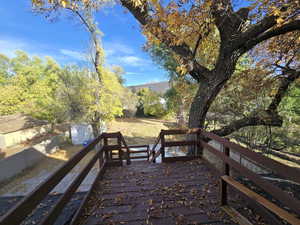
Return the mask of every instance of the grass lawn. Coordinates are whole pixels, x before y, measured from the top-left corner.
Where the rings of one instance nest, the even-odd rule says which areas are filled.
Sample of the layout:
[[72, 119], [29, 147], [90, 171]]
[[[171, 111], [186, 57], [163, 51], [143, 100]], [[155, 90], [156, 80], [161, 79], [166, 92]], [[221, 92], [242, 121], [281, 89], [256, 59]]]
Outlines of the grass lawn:
[[[33, 187], [38, 185], [35, 181], [35, 178], [40, 181], [44, 180], [48, 176], [54, 172], [55, 170], [83, 148], [84, 147], [80, 145], [74, 146], [67, 144], [68, 145], [61, 146], [59, 150], [53, 154], [45, 156], [39, 163], [32, 168], [26, 170], [16, 176], [1, 184], [0, 195], [10, 192], [10, 193], [19, 192], [26, 192], [28, 188], [30, 191]], [[156, 119], [140, 118], [131, 118], [129, 119], [118, 119], [111, 122], [108, 126], [108, 132], [114, 132], [121, 131], [129, 145], [144, 144], [153, 144], [155, 141], [161, 129], [169, 129], [175, 126], [172, 121], [165, 121]], [[85, 165], [91, 158], [95, 152], [91, 151], [85, 158], [80, 161], [79, 165], [78, 170], [81, 166], [80, 165]], [[28, 182], [30, 179], [34, 183]]]
[[117, 119], [108, 124], [108, 132], [116, 132], [120, 131], [123, 135], [128, 145], [147, 144], [153, 144], [160, 133], [161, 129], [168, 129], [175, 128], [175, 121], [169, 121], [156, 119], [142, 118], [125, 118], [121, 119]]

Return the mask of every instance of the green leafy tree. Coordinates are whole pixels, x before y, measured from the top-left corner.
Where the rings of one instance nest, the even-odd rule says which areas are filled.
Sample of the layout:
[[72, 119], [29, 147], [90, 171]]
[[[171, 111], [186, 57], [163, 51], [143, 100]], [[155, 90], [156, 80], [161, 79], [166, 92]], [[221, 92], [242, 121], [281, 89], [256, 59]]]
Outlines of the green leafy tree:
[[1, 97], [0, 102], [0, 114], [3, 115], [12, 114], [18, 112], [26, 113], [38, 118], [45, 119], [52, 122], [56, 118], [54, 110], [52, 107], [55, 102], [54, 98], [58, 82], [58, 73], [60, 72], [60, 68], [54, 60], [50, 58], [43, 60], [37, 57], [29, 57], [25, 52], [17, 51], [16, 56], [6, 61], [10, 63], [4, 68], [3, 72], [10, 75], [5, 77], [6, 82], [0, 86]]
[[[87, 122], [93, 124], [95, 124], [96, 117], [100, 116], [101, 120], [97, 124], [97, 129], [102, 124], [101, 121], [109, 121], [122, 114], [123, 107], [120, 96], [121, 96], [124, 88], [119, 82], [118, 77], [112, 72], [106, 69], [102, 68], [102, 84], [100, 89], [99, 84], [97, 81], [97, 76], [85, 69], [81, 69], [73, 66], [74, 67], [65, 67], [60, 75], [60, 84], [57, 95], [57, 101], [63, 104], [61, 107], [65, 110], [63, 114], [65, 120], [81, 122]], [[94, 136], [99, 132], [94, 130]], [[100, 94], [101, 98], [97, 99]]]
[[177, 69], [179, 65], [175, 58], [175, 54], [171, 51], [163, 44], [158, 45], [154, 45], [148, 46], [146, 49], [152, 57], [153, 61], [157, 63], [164, 69], [168, 72], [169, 80], [171, 87], [165, 94], [166, 101], [168, 112], [175, 114], [176, 118], [177, 118], [177, 122], [180, 127], [186, 127], [186, 118], [194, 96], [196, 93], [197, 84], [188, 76], [183, 76]]
[[144, 89], [140, 89], [137, 93], [138, 99], [139, 97], [138, 106], [138, 110], [142, 111], [144, 116], [162, 117], [166, 115], [167, 113], [167, 111], [164, 105], [164, 99], [159, 95], [152, 91], [148, 88], [142, 88]]
[[6, 84], [7, 80], [8, 82], [9, 75], [10, 59], [6, 56], [2, 54], [0, 54], [0, 86]]

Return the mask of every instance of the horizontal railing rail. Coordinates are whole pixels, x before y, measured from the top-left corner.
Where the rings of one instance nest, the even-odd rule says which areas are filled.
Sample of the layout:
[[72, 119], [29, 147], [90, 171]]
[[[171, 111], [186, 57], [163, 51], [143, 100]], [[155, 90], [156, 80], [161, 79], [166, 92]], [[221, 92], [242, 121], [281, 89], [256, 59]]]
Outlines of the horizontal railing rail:
[[[0, 218], [0, 225], [14, 225], [21, 224], [38, 206], [45, 198], [84, 157], [96, 147], [97, 151], [69, 185], [64, 193], [59, 198], [55, 205], [50, 209], [48, 213], [39, 224], [43, 225], [54, 224], [56, 220], [80, 185], [84, 179], [94, 166], [97, 161], [99, 161], [99, 171], [89, 190], [71, 219], [71, 225], [77, 225], [97, 181], [104, 173], [106, 166], [113, 165], [122, 165], [123, 157], [124, 153], [122, 149], [126, 149], [126, 158], [127, 164], [131, 163], [131, 159], [130, 154], [144, 152], [146, 150], [134, 151], [129, 150], [132, 148], [147, 148], [148, 154], [148, 160], [154, 162], [157, 157], [161, 155], [163, 162], [170, 162], [174, 161], [195, 159], [196, 156], [165, 157], [165, 148], [176, 146], [191, 146], [207, 150], [222, 160], [224, 169], [220, 177], [221, 185], [221, 205], [227, 204], [227, 184], [233, 186], [244, 194], [248, 194], [252, 199], [266, 208], [292, 224], [297, 224], [300, 220], [295, 216], [287, 211], [282, 207], [280, 209], [272, 203], [254, 193], [246, 187], [234, 179], [230, 172], [231, 167], [236, 172], [247, 178], [259, 187], [286, 207], [300, 216], [300, 201], [296, 199], [272, 183], [262, 177], [231, 157], [230, 156], [231, 151], [238, 153], [246, 159], [287, 179], [300, 184], [300, 170], [288, 166], [267, 157], [261, 154], [204, 130], [198, 129], [172, 130], [162, 130], [151, 149], [152, 156], [149, 160], [149, 145], [128, 146], [121, 132], [109, 133], [103, 133], [80, 151], [64, 164], [60, 167], [48, 178], [15, 206]], [[185, 141], [166, 141], [165, 136], [170, 135], [184, 135], [197, 135]], [[208, 140], [213, 140], [221, 144], [221, 149], [217, 149], [208, 143]], [[108, 139], [116, 137], [117, 143], [109, 145]], [[141, 158], [143, 156], [137, 156], [133, 159]], [[160, 144], [159, 151], [155, 148]], [[118, 155], [118, 158], [112, 157]]]
[[[233, 168], [238, 173], [247, 178], [274, 198], [276, 199], [291, 210], [300, 215], [300, 201], [287, 193], [277, 186], [261, 177], [261, 176], [230, 157], [230, 152], [232, 151], [237, 153], [259, 166], [265, 169], [270, 170], [276, 174], [294, 182], [300, 184], [300, 170], [283, 164], [245, 147], [243, 147], [224, 138], [220, 137], [215, 134], [202, 130], [199, 131], [203, 138], [216, 141], [223, 146], [224, 152], [217, 149], [203, 140], [200, 140], [200, 145], [222, 160], [224, 164], [224, 169], [223, 173], [226, 177], [230, 177], [230, 168]], [[275, 207], [266, 207], [272, 204], [270, 202], [266, 202], [263, 206], [267, 208], [280, 217], [286, 220], [292, 224], [298, 224], [300, 220], [288, 212], [280, 213], [285, 210], [271, 210]], [[238, 183], [223, 176], [221, 188], [221, 204], [227, 204], [227, 180], [230, 185]], [[252, 198], [261, 205], [262, 201], [258, 201], [256, 197]], [[238, 188], [244, 191], [247, 188], [242, 188]], [[296, 223], [293, 221], [299, 221]], [[250, 189], [248, 192], [251, 193]]]
[[263, 166], [267, 166], [270, 169], [276, 172], [280, 175], [288, 179], [298, 183], [300, 184], [300, 178], [299, 174], [300, 170], [291, 167], [283, 164], [270, 158], [263, 156], [263, 155], [256, 152], [247, 148], [241, 146], [235, 143], [229, 141], [224, 138], [220, 137], [215, 134], [201, 130], [201, 134], [206, 137], [216, 141], [227, 147], [236, 151], [248, 158]]
[[[115, 133], [103, 133], [95, 139], [87, 146], [77, 153], [69, 160], [60, 167], [48, 178], [37, 187], [28, 195], [13, 207], [4, 215], [0, 219], [0, 225], [14, 225], [21, 224], [38, 206], [44, 199], [64, 178], [84, 157], [94, 149], [98, 148], [96, 153], [83, 168], [78, 174], [76, 178], [72, 181], [55, 205], [51, 208], [49, 212], [39, 224], [44, 225], [49, 224], [53, 224], [78, 188], [97, 161], [99, 159], [99, 169], [97, 178], [101, 176], [104, 172], [106, 164], [110, 160], [108, 151], [113, 150], [119, 150], [119, 155], [120, 161], [122, 161], [121, 150], [121, 141], [125, 139], [119, 131]], [[107, 138], [118, 138], [118, 145], [108, 145]], [[91, 188], [81, 204], [84, 205], [87, 198], [95, 184], [96, 180], [95, 179]], [[80, 217], [83, 206], [81, 206], [74, 214], [76, 218]], [[76, 224], [76, 220], [73, 217], [72, 224]], [[122, 142], [126, 147], [126, 141]]]
[[[128, 147], [129, 151], [129, 156], [130, 160], [133, 159], [145, 159], [149, 160], [150, 154], [149, 145], [129, 145], [126, 147], [122, 147], [123, 149], [127, 149]], [[147, 155], [142, 155], [142, 153], [146, 154]], [[142, 149], [140, 150], [136, 150], [137, 149]], [[135, 150], [133, 150], [134, 148]], [[139, 155], [136, 155], [137, 154]]]
[[156, 158], [159, 157], [159, 156], [161, 153], [160, 149], [157, 151], [155, 150], [161, 140], [161, 131], [157, 138], [153, 146], [152, 147], [151, 152], [151, 156], [149, 160], [151, 162], [156, 162]]
[[[165, 148], [168, 147], [192, 146], [199, 146], [198, 143], [198, 138], [199, 129], [195, 128], [197, 129], [181, 129], [165, 130], [161, 130], [161, 131], [155, 143], [152, 148], [152, 156], [150, 160], [151, 162], [155, 162], [157, 157], [161, 155], [162, 159], [162, 163], [163, 162], [169, 161], [167, 162], [182, 160], [188, 160], [196, 158], [194, 156], [190, 156], [170, 157], [165, 157]], [[197, 138], [195, 140], [175, 141], [166, 141], [165, 136], [170, 135], [181, 135], [184, 134], [189, 135], [193, 134], [197, 134]], [[158, 151], [155, 150], [157, 146], [160, 142], [162, 144], [161, 145]]]
[[[300, 216], [300, 201], [296, 199], [271, 182], [266, 180], [239, 162], [230, 157], [230, 151], [236, 152], [254, 164], [271, 171], [289, 180], [300, 184], [300, 170], [283, 164], [254, 151], [235, 143], [231, 142], [227, 139], [223, 138], [199, 128], [192, 129], [162, 130], [159, 135], [159, 136], [152, 149], [153, 153], [159, 141], [161, 142], [161, 146], [158, 152], [155, 153], [154, 158], [160, 155], [162, 156], [162, 162], [168, 162], [177, 161], [181, 158], [185, 160], [193, 159], [193, 157], [166, 157], [164, 153], [165, 147], [182, 146], [198, 146], [203, 152], [203, 148], [212, 153], [223, 162], [223, 174], [224, 176], [220, 177], [221, 183], [221, 205], [227, 205], [227, 181], [231, 186], [239, 182], [230, 177], [230, 168], [233, 168], [238, 173], [247, 178], [286, 207]], [[298, 224], [300, 220], [290, 213], [283, 209], [279, 210], [266, 200], [262, 198], [262, 197], [258, 200], [253, 193], [241, 184], [235, 187], [243, 192], [248, 191], [250, 197], [259, 204], [265, 203], [262, 205], [267, 209], [271, 211], [292, 224]], [[189, 135], [196, 134], [196, 137], [183, 141], [165, 141], [165, 135], [181, 135], [183, 134]], [[221, 144], [222, 149], [217, 149], [208, 143], [211, 139]]]

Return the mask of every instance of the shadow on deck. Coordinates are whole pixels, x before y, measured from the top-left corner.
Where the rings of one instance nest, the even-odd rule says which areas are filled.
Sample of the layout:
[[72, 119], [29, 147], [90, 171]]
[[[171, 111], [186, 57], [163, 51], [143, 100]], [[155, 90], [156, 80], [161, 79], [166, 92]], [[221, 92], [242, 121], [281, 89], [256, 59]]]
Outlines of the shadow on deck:
[[111, 224], [126, 224], [131, 225], [140, 224], [151, 224], [155, 225], [162, 224], [201, 224], [199, 223], [221, 225], [228, 221], [232, 224], [236, 224], [220, 209], [218, 194], [218, 182], [206, 165], [200, 159], [187, 162], [179, 162], [159, 164], [153, 164], [145, 162], [134, 162], [129, 166], [108, 168], [102, 180], [97, 183], [95, 190], [91, 196], [87, 207], [81, 219], [82, 224], [90, 225]]
[[[162, 130], [151, 150], [148, 145], [128, 146], [120, 132], [112, 133], [103, 133], [87, 146], [80, 151], [48, 178], [37, 188], [19, 202], [0, 218], [0, 225], [30, 224], [25, 220], [37, 210], [44, 205], [43, 201], [49, 194], [89, 152], [95, 150], [95, 154], [70, 183], [67, 188], [40, 218], [34, 224], [47, 225], [57, 224], [66, 225], [119, 225], [123, 224], [134, 225], [157, 225], [164, 224], [173, 225], [212, 224], [216, 225], [231, 224], [251, 225], [249, 221], [232, 208], [228, 193], [229, 188], [243, 197], [239, 204], [253, 202], [264, 216], [268, 217], [269, 224], [276, 225], [286, 224], [284, 220], [293, 225], [300, 225], [300, 202], [291, 191], [287, 192], [249, 168], [247, 165], [250, 161], [259, 164], [267, 170], [274, 172], [287, 180], [296, 184], [300, 184], [299, 170], [289, 167], [218, 136], [200, 129], [191, 129], [189, 130]], [[99, 165], [98, 173], [89, 190], [80, 201], [80, 205], [71, 210], [69, 216], [61, 223], [57, 223], [59, 218], [66, 215], [65, 209], [72, 203], [72, 196], [76, 195], [76, 191], [96, 163]], [[204, 159], [199, 159], [203, 154], [204, 148], [221, 160], [222, 169], [218, 175], [214, 174]], [[170, 156], [165, 153], [166, 148], [188, 146], [189, 150], [194, 151], [194, 156]], [[251, 183], [262, 190], [263, 194], [237, 180], [236, 173], [246, 179], [247, 183]], [[181, 141], [168, 140], [168, 135], [188, 135], [187, 140]], [[233, 158], [237, 153], [242, 154], [247, 164], [238, 161]], [[210, 140], [215, 140], [221, 145], [219, 150], [206, 142]], [[153, 163], [159, 156], [162, 163], [158, 164]], [[147, 159], [147, 161], [132, 161], [132, 159]], [[254, 220], [255, 224], [267, 224], [258, 222]]]

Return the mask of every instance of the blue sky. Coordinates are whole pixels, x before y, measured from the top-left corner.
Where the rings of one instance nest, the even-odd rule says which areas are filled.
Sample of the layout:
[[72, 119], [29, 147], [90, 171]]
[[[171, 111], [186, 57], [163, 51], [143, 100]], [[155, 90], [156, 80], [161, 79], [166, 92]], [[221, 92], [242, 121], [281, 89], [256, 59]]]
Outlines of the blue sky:
[[[29, 0], [10, 0], [0, 5], [0, 14], [2, 18], [0, 22], [0, 53], [13, 57], [15, 50], [23, 50], [27, 52], [31, 55], [43, 56], [51, 56], [62, 65], [73, 63], [83, 66], [88, 65], [83, 56], [88, 52], [89, 46], [89, 38], [88, 34], [80, 24], [74, 19], [63, 17], [54, 22], [50, 22], [41, 15], [37, 15], [32, 12]], [[98, 24], [104, 35], [102, 40], [104, 48], [106, 52], [106, 61], [107, 65], [121, 65], [126, 72], [124, 76], [126, 80], [126, 85], [132, 85], [167, 80], [166, 72], [153, 63], [147, 53], [142, 50], [145, 39], [141, 32], [138, 24], [135, 20], [129, 13], [125, 13], [123, 8], [117, 5], [113, 7], [108, 7], [97, 13], [97, 18]]]

